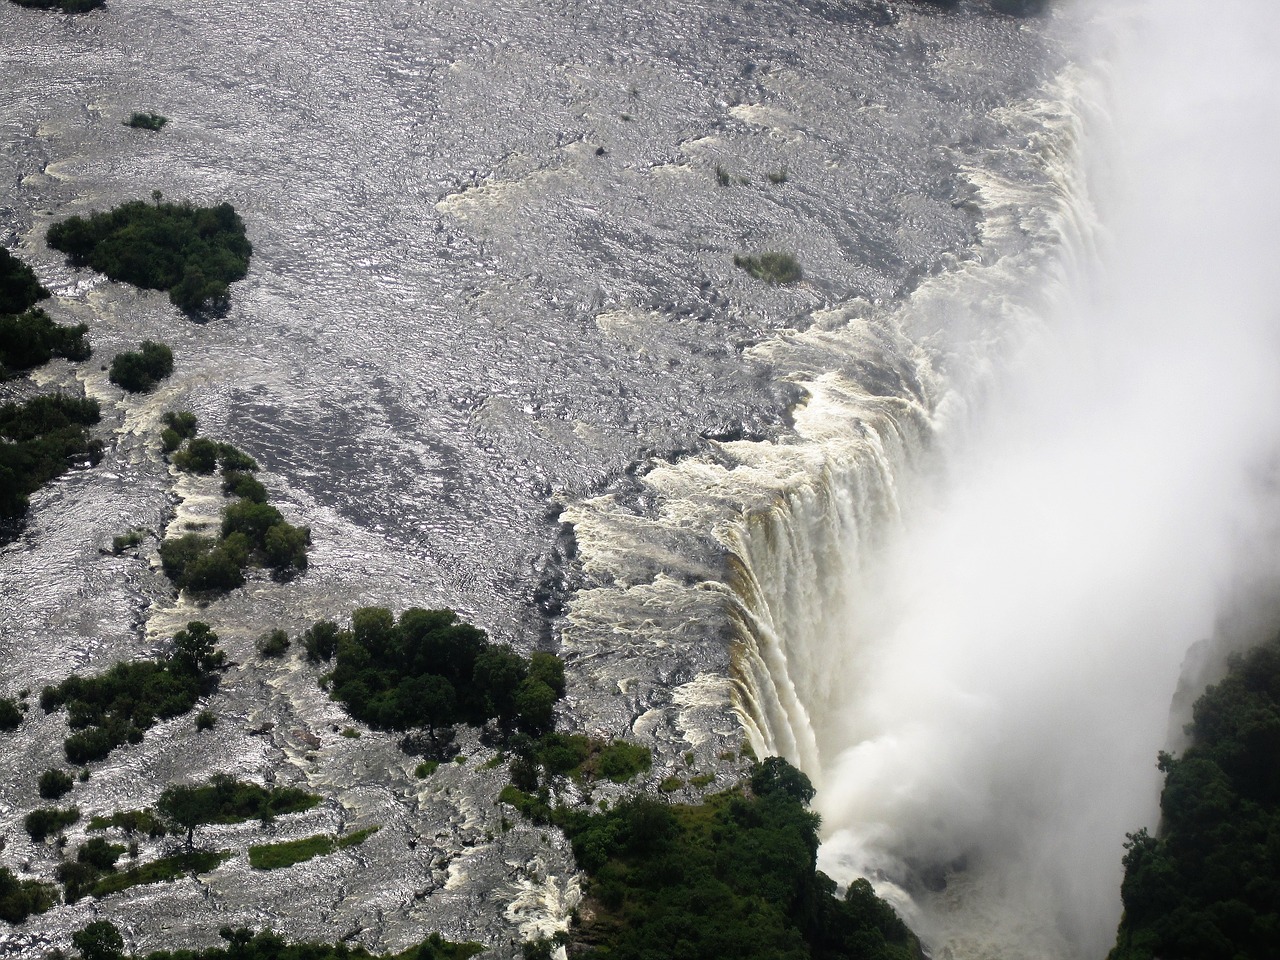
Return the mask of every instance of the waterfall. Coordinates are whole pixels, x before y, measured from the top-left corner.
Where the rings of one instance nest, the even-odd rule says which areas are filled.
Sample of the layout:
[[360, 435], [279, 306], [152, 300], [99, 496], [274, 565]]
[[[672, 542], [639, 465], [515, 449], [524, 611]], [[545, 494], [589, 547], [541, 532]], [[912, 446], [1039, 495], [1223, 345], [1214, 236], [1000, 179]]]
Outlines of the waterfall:
[[[1212, 10], [1138, 0], [1059, 13], [1079, 55], [1039, 95], [996, 111], [1005, 137], [962, 167], [983, 222], [976, 247], [945, 262], [900, 303], [849, 302], [815, 316], [809, 329], [761, 343], [752, 352], [804, 390], [792, 431], [775, 440], [726, 443], [643, 475], [644, 510], [611, 494], [569, 509], [593, 586], [576, 596], [564, 637], [569, 658], [593, 658], [634, 700], [635, 730], [690, 743], [725, 734], [715, 709], [729, 697], [757, 754], [783, 754], [812, 776], [825, 829], [820, 865], [840, 882], [867, 875], [941, 958], [1100, 957], [1115, 931], [1124, 832], [1154, 825], [1159, 784], [1153, 756], [1164, 745], [1181, 662], [1192, 644], [1212, 634], [1226, 594], [1276, 555], [1266, 480], [1274, 470], [1280, 341], [1274, 323], [1280, 285], [1260, 256], [1280, 215], [1264, 169], [1280, 125], [1274, 50], [1280, 16], [1242, 1]], [[675, 682], [671, 703], [633, 691], [631, 664], [657, 656]], [[730, 624], [722, 658], [714, 629], [718, 617]]]

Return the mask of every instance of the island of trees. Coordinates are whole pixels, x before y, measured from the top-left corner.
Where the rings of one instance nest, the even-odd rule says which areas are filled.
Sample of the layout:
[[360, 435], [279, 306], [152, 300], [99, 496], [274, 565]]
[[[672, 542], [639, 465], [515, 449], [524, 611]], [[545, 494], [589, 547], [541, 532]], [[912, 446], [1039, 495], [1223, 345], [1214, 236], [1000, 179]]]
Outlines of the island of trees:
[[198, 436], [198, 423], [193, 413], [167, 412], [161, 440], [174, 465], [181, 470], [206, 476], [221, 467], [223, 494], [236, 499], [224, 509], [219, 536], [215, 537], [193, 533], [164, 540], [159, 548], [163, 570], [176, 587], [204, 593], [233, 590], [244, 583], [244, 569], [254, 562], [269, 567], [280, 577], [306, 568], [310, 529], [289, 524], [276, 508], [267, 503], [267, 490], [253, 475], [259, 467], [252, 457], [233, 446]]
[[170, 376], [173, 370], [173, 357], [171, 349], [165, 344], [149, 341], [143, 341], [138, 351], [126, 351], [116, 355], [109, 369], [109, 380], [128, 392], [135, 393], [152, 391], [163, 380]]
[[104, 5], [105, 0], [12, 0], [12, 2], [24, 7], [41, 9], [56, 10], [67, 13], [80, 13], [95, 9]]
[[1145, 829], [1129, 836], [1122, 889], [1124, 912], [1111, 960], [1199, 960], [1211, 957], [1256, 960], [1275, 957], [1280, 938], [1280, 636], [1243, 656], [1232, 659], [1226, 679], [1208, 689], [1194, 705], [1190, 746], [1181, 757], [1160, 753], [1159, 766], [1165, 773], [1159, 834], [1152, 837]]
[[319, 621], [304, 634], [303, 645], [312, 660], [337, 660], [330, 679], [334, 697], [343, 703], [352, 716], [376, 728], [395, 730], [425, 729], [434, 741], [439, 728], [465, 723], [480, 726], [494, 719], [507, 734], [517, 729], [533, 736], [551, 731], [554, 724], [554, 706], [565, 693], [563, 665], [553, 654], [536, 652], [524, 659], [508, 646], [492, 644], [482, 630], [458, 620], [453, 611], [408, 609], [397, 619], [386, 608], [365, 608], [354, 611], [349, 629], [330, 621]]
[[90, 266], [114, 280], [127, 282], [146, 289], [167, 290], [174, 305], [189, 313], [224, 310], [229, 301], [229, 284], [245, 277], [252, 251], [241, 218], [227, 202], [210, 208], [161, 202], [158, 195], [152, 205], [142, 201], [128, 202], [108, 212], [97, 212], [86, 217], [74, 216], [50, 227], [46, 238], [50, 246], [67, 254], [74, 264]]

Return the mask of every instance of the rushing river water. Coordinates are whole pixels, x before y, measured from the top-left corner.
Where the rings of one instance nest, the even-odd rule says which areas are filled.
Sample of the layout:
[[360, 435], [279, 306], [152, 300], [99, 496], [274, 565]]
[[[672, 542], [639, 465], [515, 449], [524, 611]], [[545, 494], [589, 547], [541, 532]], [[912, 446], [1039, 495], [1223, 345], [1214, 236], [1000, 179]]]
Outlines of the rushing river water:
[[[271, 924], [289, 934], [400, 948], [433, 929], [514, 951], [517, 939], [563, 925], [577, 894], [564, 842], [523, 824], [506, 833], [494, 800], [503, 771], [449, 771], [420, 783], [390, 737], [341, 737], [346, 718], [316, 687], [316, 668], [260, 662], [255, 638], [368, 604], [452, 606], [521, 650], [551, 642], [570, 663], [569, 722], [594, 733], [640, 737], [657, 751], [651, 782], [692, 769], [733, 783], [743, 738], [800, 762], [817, 780], [830, 830], [850, 826], [829, 785], [844, 775], [835, 762], [860, 735], [843, 711], [880, 682], [849, 635], [885, 627], [865, 602], [912, 503], [930, 501], [930, 471], [1000, 385], [1000, 373], [1069, 281], [1066, 254], [1088, 258], [1092, 212], [1080, 183], [1081, 86], [1039, 26], [965, 4], [958, 10], [867, 0], [844, 3], [231, 2], [203, 5], [119, 2], [75, 18], [0, 5], [0, 231], [55, 293], [54, 316], [89, 323], [96, 359], [77, 370], [57, 362], [36, 377], [102, 398], [113, 443], [99, 469], [69, 474], [35, 498], [27, 529], [0, 554], [0, 693], [9, 695], [148, 651], [194, 615], [212, 622], [235, 664], [211, 705], [223, 721], [200, 741], [177, 720], [123, 751], [74, 794], [85, 815], [151, 803], [166, 783], [222, 771], [309, 786], [331, 799], [307, 817], [272, 829], [287, 837], [376, 822], [385, 828], [362, 849], [295, 869], [288, 880], [255, 873], [239, 858], [204, 879], [136, 890], [98, 905], [141, 948], [211, 941], [222, 923]], [[202, 610], [172, 596], [151, 563], [98, 550], [133, 525], [171, 534], [217, 514], [207, 488], [172, 476], [155, 449], [159, 413], [180, 405], [198, 412], [204, 432], [250, 451], [287, 519], [313, 528], [312, 568], [288, 585], [261, 579]], [[173, 200], [231, 201], [245, 218], [256, 255], [226, 317], [200, 326], [180, 318], [164, 299], [73, 270], [42, 244], [48, 223], [156, 191]], [[57, 856], [22, 833], [38, 770], [59, 763], [62, 718], [29, 719], [7, 752], [21, 775], [0, 785], [3, 862], [29, 876], [51, 876]], [[171, 344], [178, 369], [154, 396], [122, 399], [99, 366], [145, 337]], [[36, 953], [93, 916], [85, 902], [55, 910], [0, 938], [10, 951]], [[735, 253], [789, 250], [804, 264], [803, 283], [767, 288], [733, 266]], [[170, 117], [158, 135], [121, 125], [134, 109]], [[225, 844], [249, 843], [257, 826], [219, 829]]]

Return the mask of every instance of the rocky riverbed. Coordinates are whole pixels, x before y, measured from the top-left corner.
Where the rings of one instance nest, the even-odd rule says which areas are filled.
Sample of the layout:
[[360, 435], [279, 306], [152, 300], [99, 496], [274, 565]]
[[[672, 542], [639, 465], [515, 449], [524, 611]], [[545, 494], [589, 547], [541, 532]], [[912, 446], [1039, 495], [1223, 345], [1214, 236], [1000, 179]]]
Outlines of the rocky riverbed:
[[[81, 388], [103, 402], [107, 458], [95, 469], [71, 472], [35, 496], [26, 526], [0, 553], [0, 696], [31, 690], [29, 719], [6, 740], [6, 776], [0, 786], [1, 863], [25, 877], [51, 878], [59, 855], [22, 831], [42, 769], [61, 765], [66, 719], [35, 704], [42, 685], [154, 652], [190, 618], [210, 622], [233, 664], [206, 706], [220, 717], [213, 731], [197, 732], [189, 716], [164, 723], [102, 763], [69, 796], [86, 816], [151, 804], [167, 784], [221, 772], [324, 794], [322, 806], [272, 823], [208, 829], [205, 842], [237, 853], [214, 873], [57, 908], [0, 935], [0, 952], [36, 956], [96, 916], [118, 922], [133, 949], [213, 943], [220, 925], [272, 926], [287, 935], [401, 949], [435, 930], [513, 955], [520, 940], [564, 926], [579, 887], [564, 839], [495, 804], [507, 774], [470, 732], [460, 735], [465, 759], [420, 780], [393, 738], [354, 727], [296, 650], [281, 662], [257, 656], [256, 638], [366, 605], [451, 607], [517, 649], [560, 649], [570, 666], [565, 726], [643, 741], [656, 751], [648, 788], [669, 776], [715, 775], [707, 790], [733, 783], [743, 766], [722, 595], [723, 552], [706, 529], [672, 541], [645, 520], [663, 509], [661, 492], [642, 480], [652, 464], [742, 437], [785, 437], [797, 388], [754, 347], [851, 303], [895, 300], [949, 258], [971, 256], [983, 221], [965, 166], [1026, 145], [1001, 108], [1033, 94], [1045, 68], [1043, 28], [972, 3], [951, 9], [876, 0], [795, 3], [373, 2], [181, 4], [123, 1], [74, 18], [0, 4], [0, 232], [52, 291], [55, 319], [89, 323], [95, 359], [77, 367], [58, 361], [34, 375], [38, 385]], [[49, 223], [156, 191], [167, 199], [233, 203], [245, 219], [256, 254], [226, 316], [201, 325], [182, 318], [166, 299], [72, 269], [42, 241]], [[288, 584], [261, 577], [205, 607], [173, 594], [158, 567], [156, 542], [216, 517], [214, 490], [176, 475], [159, 455], [159, 415], [177, 407], [196, 411], [205, 435], [232, 442], [258, 459], [274, 504], [313, 533], [310, 569]], [[244, 858], [248, 843], [381, 825], [365, 844], [279, 872], [257, 873]], [[170, 344], [176, 374], [149, 397], [122, 396], [100, 368], [144, 338]], [[772, 250], [795, 254], [805, 273], [799, 284], [769, 287], [734, 266], [734, 256]], [[562, 510], [603, 495], [635, 517], [634, 526], [563, 525]], [[664, 580], [711, 583], [696, 605], [672, 610], [663, 600]], [[104, 555], [112, 537], [136, 526], [153, 532], [136, 554]], [[121, 125], [133, 110], [155, 110], [171, 120], [158, 134]], [[0, 387], [7, 398], [33, 389], [17, 381]]]

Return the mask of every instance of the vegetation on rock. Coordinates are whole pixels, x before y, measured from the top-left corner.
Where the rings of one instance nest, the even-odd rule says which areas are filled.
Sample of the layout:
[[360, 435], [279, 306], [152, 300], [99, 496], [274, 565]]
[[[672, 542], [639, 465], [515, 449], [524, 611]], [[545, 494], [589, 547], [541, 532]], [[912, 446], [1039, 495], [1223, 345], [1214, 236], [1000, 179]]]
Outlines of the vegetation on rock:
[[103, 759], [115, 748], [127, 742], [141, 742], [144, 731], [159, 721], [191, 711], [199, 697], [210, 691], [216, 682], [216, 673], [225, 666], [225, 656], [214, 648], [219, 638], [204, 622], [192, 621], [174, 637], [172, 652], [155, 660], [120, 662], [101, 675], [91, 677], [71, 676], [57, 686], [46, 686], [41, 695], [41, 707], [47, 712], [66, 706], [70, 728], [77, 731], [65, 740], [65, 752], [70, 763], [81, 764]]
[[249, 861], [252, 868], [264, 871], [283, 868], [360, 844], [380, 828], [375, 826], [340, 836], [326, 834], [316, 835], [296, 840], [270, 844], [254, 845], [249, 848]]
[[0, 920], [16, 925], [24, 922], [29, 916], [45, 912], [58, 902], [56, 888], [53, 884], [32, 880], [20, 880], [9, 868], [0, 867]]
[[100, 422], [100, 410], [96, 400], [71, 397], [60, 393], [39, 396], [23, 403], [7, 403], [0, 407], [0, 520], [20, 517], [27, 509], [29, 495], [67, 470], [74, 461], [85, 461], [95, 465], [102, 457], [102, 445], [97, 441], [91, 440], [84, 428]]
[[134, 111], [128, 121], [123, 122], [127, 127], [158, 131], [168, 123], [168, 117], [152, 112], [142, 112]]
[[798, 282], [803, 276], [801, 266], [794, 256], [781, 252], [767, 252], [757, 255], [735, 255], [734, 264], [755, 278], [776, 285]]
[[143, 341], [139, 351], [127, 351], [116, 355], [111, 364], [109, 372], [109, 380], [129, 393], [151, 392], [160, 382], [170, 376], [173, 370], [173, 353], [167, 345], [153, 341]]
[[186, 832], [188, 848], [193, 844], [195, 830], [199, 825], [239, 823], [253, 818], [267, 821], [277, 816], [311, 809], [322, 800], [320, 796], [293, 787], [277, 787], [265, 788], [256, 784], [238, 781], [226, 774], [217, 774], [206, 785], [172, 785], [163, 792], [156, 805], [156, 811], [171, 831]]
[[0, 380], [12, 378], [16, 372], [32, 369], [48, 362], [56, 355], [74, 361], [82, 361], [89, 358], [91, 350], [85, 339], [89, 327], [83, 323], [72, 327], [58, 325], [43, 310], [33, 309], [16, 315], [0, 314]]
[[1122, 889], [1124, 913], [1110, 960], [1188, 960], [1211, 957], [1257, 960], [1274, 956], [1280, 932], [1280, 635], [1242, 657], [1232, 658], [1226, 678], [1206, 691], [1193, 706], [1192, 744], [1180, 758], [1161, 752], [1158, 765], [1165, 773], [1159, 834], [1153, 837], [1145, 829], [1129, 836]]
[[818, 817], [805, 809], [814, 792], [806, 777], [779, 758], [769, 758], [754, 768], [749, 790], [719, 794], [696, 806], [674, 805], [644, 796], [631, 798], [609, 811], [593, 815], [562, 811], [558, 819], [571, 838], [578, 865], [589, 875], [588, 902], [593, 919], [573, 929], [571, 952], [574, 957], [632, 960], [677, 956], [694, 959], [775, 960], [915, 960], [920, 955], [917, 941], [888, 905], [875, 896], [867, 880], [855, 880], [843, 897], [836, 896], [836, 883], [816, 869]]
[[564, 694], [563, 664], [551, 654], [536, 653], [527, 660], [507, 646], [492, 644], [482, 630], [458, 620], [452, 610], [407, 609], [398, 620], [385, 607], [355, 610], [348, 630], [326, 620], [315, 624], [304, 636], [304, 644], [311, 659], [337, 658], [331, 679], [334, 698], [342, 701], [352, 716], [376, 728], [397, 730], [426, 729], [434, 741], [437, 729], [462, 722], [478, 726], [495, 719], [507, 733], [516, 728], [535, 735], [551, 729], [555, 704]]
[[252, 251], [242, 220], [229, 203], [205, 209], [186, 204], [163, 203], [158, 200], [152, 205], [139, 200], [86, 217], [74, 216], [48, 228], [48, 245], [67, 254], [75, 264], [86, 264], [114, 279], [148, 289], [167, 290], [173, 304], [190, 313], [210, 309], [223, 310], [229, 302], [229, 284], [245, 277]]
[[42, 799], [57, 800], [72, 790], [74, 782], [70, 775], [57, 769], [48, 769], [40, 777], [38, 783], [38, 792]]
[[16, 729], [21, 723], [24, 718], [24, 714], [17, 701], [11, 698], [0, 698], [0, 731], [7, 731]]
[[16, 4], [30, 8], [56, 10], [67, 13], [78, 13], [90, 11], [104, 5], [105, 0], [11, 0]]

